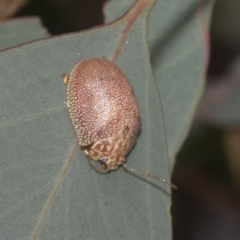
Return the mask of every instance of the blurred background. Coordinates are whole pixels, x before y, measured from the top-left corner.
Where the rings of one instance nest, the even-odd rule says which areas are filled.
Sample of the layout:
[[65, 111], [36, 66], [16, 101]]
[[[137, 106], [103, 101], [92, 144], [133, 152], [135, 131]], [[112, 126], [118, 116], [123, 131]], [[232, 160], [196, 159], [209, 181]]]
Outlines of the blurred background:
[[[206, 80], [206, 89], [196, 112], [196, 116], [190, 133], [177, 157], [172, 180], [179, 187], [179, 191], [173, 191], [173, 202], [171, 212], [173, 219], [173, 240], [240, 240], [240, 123], [240, 21], [240, 0], [217, 0], [213, 12], [210, 30], [211, 42], [210, 62]], [[39, 16], [45, 28], [53, 35], [83, 30], [103, 23], [104, 20], [102, 10], [105, 0], [91, 0], [85, 1], [69, 0], [0, 0], [0, 19], [16, 18], [26, 16]]]

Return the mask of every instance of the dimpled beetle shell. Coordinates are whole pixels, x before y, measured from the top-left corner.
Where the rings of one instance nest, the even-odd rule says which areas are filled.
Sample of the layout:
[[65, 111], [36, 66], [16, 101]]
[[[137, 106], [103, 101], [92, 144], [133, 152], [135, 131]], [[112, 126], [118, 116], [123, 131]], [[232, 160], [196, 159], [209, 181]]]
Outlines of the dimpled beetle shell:
[[115, 64], [104, 58], [88, 58], [79, 62], [74, 68], [67, 79], [68, 87], [67, 91], [68, 105], [70, 115], [73, 125], [78, 137], [80, 146], [84, 149], [87, 156], [96, 161], [100, 161], [104, 169], [108, 170], [112, 170], [116, 169], [126, 161], [126, 156], [133, 146], [136, 140], [140, 127], [140, 115], [136, 99], [130, 83], [128, 79], [121, 69], [116, 66]]

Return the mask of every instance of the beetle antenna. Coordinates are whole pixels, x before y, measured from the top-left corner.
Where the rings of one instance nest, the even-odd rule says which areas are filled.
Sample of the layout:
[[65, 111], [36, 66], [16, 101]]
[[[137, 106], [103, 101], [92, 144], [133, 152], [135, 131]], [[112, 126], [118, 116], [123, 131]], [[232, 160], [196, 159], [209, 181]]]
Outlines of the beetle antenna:
[[136, 172], [136, 173], [144, 175], [149, 177], [152, 178], [159, 180], [167, 184], [172, 187], [172, 188], [177, 190], [178, 188], [173, 184], [163, 178], [160, 177], [153, 174], [141, 171], [134, 169], [133, 168], [128, 166], [125, 164], [123, 164], [124, 169], [129, 172]]

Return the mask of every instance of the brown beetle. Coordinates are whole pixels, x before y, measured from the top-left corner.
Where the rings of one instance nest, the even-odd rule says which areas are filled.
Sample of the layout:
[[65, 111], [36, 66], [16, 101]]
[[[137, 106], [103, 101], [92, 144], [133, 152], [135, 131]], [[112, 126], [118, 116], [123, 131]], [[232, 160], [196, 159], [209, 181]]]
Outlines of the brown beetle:
[[[125, 164], [127, 154], [129, 153], [136, 141], [138, 133], [140, 129], [140, 115], [137, 101], [129, 81], [127, 77], [120, 68], [110, 61], [104, 58], [88, 58], [79, 62], [73, 69], [70, 75], [66, 75], [64, 82], [68, 83], [67, 94], [67, 103], [71, 119], [79, 140], [79, 144], [84, 150], [92, 167], [99, 172], [105, 172], [116, 169], [122, 164], [127, 171], [137, 172], [163, 181], [174, 187], [172, 184], [161, 178], [154, 175], [136, 170], [129, 167]], [[96, 168], [91, 162], [92, 160], [100, 162], [103, 169]]]
[[125, 74], [116, 65], [104, 58], [87, 58], [77, 64], [68, 77], [67, 101], [72, 122], [78, 137], [80, 146], [84, 149], [87, 156], [96, 161], [100, 161], [104, 169], [108, 170], [112, 170], [116, 169], [126, 161], [126, 156], [133, 146], [136, 140], [140, 127], [140, 115], [136, 99], [131, 86]]

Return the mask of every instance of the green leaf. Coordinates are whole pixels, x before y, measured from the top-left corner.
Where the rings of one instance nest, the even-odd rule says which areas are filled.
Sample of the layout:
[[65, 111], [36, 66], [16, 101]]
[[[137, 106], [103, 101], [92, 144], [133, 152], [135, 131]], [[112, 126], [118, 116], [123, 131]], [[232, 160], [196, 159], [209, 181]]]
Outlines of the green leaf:
[[16, 19], [3, 22], [0, 23], [0, 51], [4, 49], [8, 48], [24, 43], [39, 39], [48, 37], [49, 35], [45, 29], [43, 28], [39, 19], [31, 17], [31, 18]]
[[[115, 58], [117, 63], [130, 79], [139, 104], [142, 122], [142, 129], [136, 145], [127, 160], [128, 165], [137, 169], [153, 173], [169, 180], [169, 174], [166, 143], [163, 120], [157, 89], [152, 76], [146, 37], [147, 16], [154, 1], [139, 1], [125, 17], [112, 24], [94, 29], [90, 31], [51, 38], [27, 44], [1, 52], [0, 57], [0, 69], [1, 73], [0, 90], [0, 120], [0, 143], [1, 175], [0, 225], [1, 239], [63, 239], [160, 239], [171, 239], [171, 220], [169, 212], [170, 204], [170, 189], [166, 184], [125, 172], [122, 168], [108, 174], [101, 174], [94, 171], [89, 165], [83, 152], [76, 144], [76, 135], [73, 129], [66, 104], [66, 88], [61, 77], [63, 73], [69, 73], [77, 62], [87, 57], [105, 57], [109, 59]], [[119, 44], [120, 39], [124, 40], [124, 45]]]
[[[170, 2], [167, 0], [156, 1], [156, 3], [153, 10], [150, 15], [149, 24], [149, 41], [152, 65], [154, 75], [162, 101], [168, 142], [169, 155], [172, 167], [176, 155], [186, 137], [193, 118], [196, 107], [203, 90], [204, 84], [205, 72], [207, 64], [207, 53], [208, 43], [206, 38], [212, 6], [214, 1], [180, 0], [174, 0]], [[113, 0], [106, 5], [105, 12], [105, 16], [106, 22], [112, 21], [117, 17], [121, 16], [129, 5], [133, 4], [134, 1], [125, 0], [123, 1]]]

